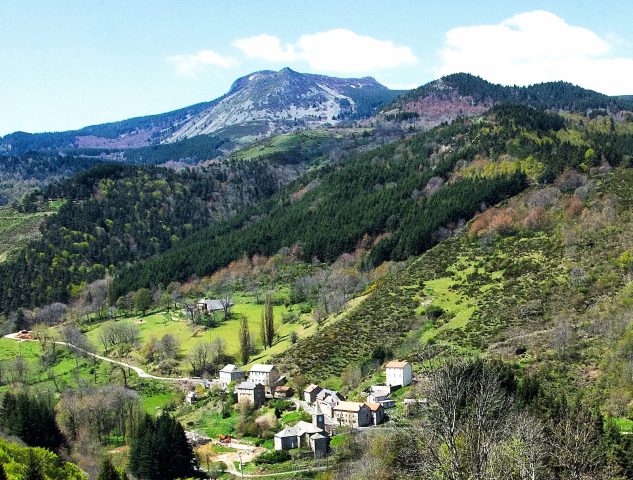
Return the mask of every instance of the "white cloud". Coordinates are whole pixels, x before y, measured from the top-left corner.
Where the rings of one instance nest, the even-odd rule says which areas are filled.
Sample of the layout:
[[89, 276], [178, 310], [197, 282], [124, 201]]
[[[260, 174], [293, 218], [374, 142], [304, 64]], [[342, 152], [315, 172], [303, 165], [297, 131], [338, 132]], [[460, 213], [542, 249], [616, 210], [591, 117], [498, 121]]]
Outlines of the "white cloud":
[[417, 63], [417, 59], [409, 47], [399, 46], [388, 40], [380, 40], [344, 29], [336, 29], [328, 31], [302, 35], [295, 43], [283, 45], [278, 37], [265, 34], [236, 40], [233, 44], [249, 58], [257, 58], [269, 61], [293, 63], [298, 62], [305, 62], [314, 70], [349, 74], [370, 73], [380, 69], [394, 68], [404, 65], [411, 65]]
[[236, 40], [232, 44], [242, 51], [248, 58], [257, 58], [273, 62], [292, 62], [296, 60], [297, 56], [292, 45], [287, 45], [283, 48], [279, 38], [268, 34], [262, 34], [255, 36]]
[[546, 81], [563, 80], [608, 94], [620, 94], [633, 93], [633, 58], [619, 58], [611, 55], [611, 44], [587, 28], [569, 25], [564, 19], [546, 11], [534, 11], [517, 15], [494, 25], [481, 25], [455, 28], [445, 33], [444, 44], [439, 53], [440, 62], [436, 71], [437, 76], [463, 71], [478, 75], [496, 83], [524, 85]]
[[168, 57], [167, 61], [173, 65], [177, 74], [184, 77], [194, 78], [203, 70], [211, 66], [225, 68], [229, 68], [239, 64], [237, 61], [231, 57], [221, 55], [211, 50], [202, 50], [192, 54], [185, 54]]

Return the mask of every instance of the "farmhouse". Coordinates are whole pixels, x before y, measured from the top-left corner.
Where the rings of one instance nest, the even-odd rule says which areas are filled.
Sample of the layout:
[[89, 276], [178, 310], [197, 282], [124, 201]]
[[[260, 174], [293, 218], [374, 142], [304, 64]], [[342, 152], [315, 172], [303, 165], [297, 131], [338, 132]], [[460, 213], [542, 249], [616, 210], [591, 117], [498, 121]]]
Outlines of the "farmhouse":
[[322, 427], [324, 424], [322, 414], [318, 411], [313, 414], [313, 422], [309, 423], [304, 421], [300, 421], [292, 427], [286, 427], [274, 436], [274, 444], [275, 450], [288, 450], [303, 447], [307, 447], [311, 449], [317, 458], [321, 458], [327, 455], [329, 441], [329, 437]]
[[276, 385], [279, 378], [279, 372], [276, 366], [272, 365], [262, 364], [254, 364], [250, 369], [248, 378], [249, 382], [259, 383], [267, 387], [274, 388]]
[[378, 403], [366, 403], [370, 410], [372, 414], [373, 425], [381, 425], [384, 421], [384, 408], [382, 404]]
[[318, 394], [322, 391], [321, 387], [315, 384], [309, 384], [304, 390], [304, 400], [309, 404], [313, 404], [316, 400]]
[[247, 402], [251, 404], [256, 408], [258, 408], [265, 403], [265, 390], [262, 384], [245, 381], [236, 386], [236, 391], [238, 399], [238, 403], [242, 403]]
[[273, 397], [276, 399], [285, 399], [293, 397], [294, 393], [294, 389], [292, 387], [288, 386], [277, 386], [274, 390]]
[[355, 428], [360, 427], [371, 426], [373, 423], [373, 417], [371, 409], [365, 403], [342, 401], [333, 408], [333, 415], [339, 426], [347, 426]]
[[237, 366], [233, 364], [228, 364], [220, 370], [219, 375], [220, 382], [225, 388], [230, 383], [242, 380], [244, 378], [244, 374], [242, 370]]
[[326, 389], [322, 389], [316, 396], [316, 403], [323, 411], [328, 417], [333, 418], [334, 414], [333, 408], [341, 402], [345, 400], [345, 396], [335, 391]]
[[409, 362], [403, 361], [391, 361], [386, 364], [386, 382], [387, 386], [406, 386], [411, 384], [412, 380], [412, 366]]
[[207, 313], [213, 313], [217, 311], [223, 311], [225, 304], [229, 308], [234, 304], [230, 301], [225, 303], [221, 300], [206, 298], [201, 298], [196, 304], [197, 309], [202, 312]]

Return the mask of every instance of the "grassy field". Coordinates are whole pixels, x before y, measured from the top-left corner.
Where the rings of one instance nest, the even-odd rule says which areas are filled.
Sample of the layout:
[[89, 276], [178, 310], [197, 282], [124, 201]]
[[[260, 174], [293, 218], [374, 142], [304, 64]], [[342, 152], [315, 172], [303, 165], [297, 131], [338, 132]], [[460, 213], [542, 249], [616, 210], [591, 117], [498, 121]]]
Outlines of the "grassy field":
[[[180, 343], [182, 355], [186, 357], [196, 343], [221, 338], [227, 343], [227, 354], [239, 357], [238, 331], [241, 316], [247, 316], [250, 332], [253, 337], [258, 353], [252, 357], [250, 363], [265, 362], [273, 356], [281, 354], [291, 345], [290, 335], [294, 330], [300, 338], [314, 333], [317, 326], [305, 318], [295, 323], [283, 323], [281, 319], [283, 314], [289, 311], [285, 306], [273, 306], [277, 339], [271, 348], [263, 350], [259, 336], [261, 315], [263, 306], [255, 303], [251, 297], [240, 297], [235, 300], [236, 304], [231, 308], [231, 318], [222, 322], [219, 326], [212, 328], [192, 327], [186, 315], [180, 312], [169, 315], [163, 311], [155, 312], [143, 317], [135, 316], [103, 322], [91, 327], [87, 334], [95, 346], [102, 351], [102, 347], [99, 343], [99, 332], [112, 322], [129, 321], [135, 324], [139, 329], [142, 343], [153, 336], [159, 338], [166, 334], [170, 334], [176, 337]], [[298, 307], [290, 305], [290, 309]]]
[[[11, 361], [20, 356], [24, 359], [28, 367], [27, 382], [30, 387], [48, 389], [59, 392], [67, 388], [89, 387], [114, 383], [121, 383], [122, 379], [117, 369], [104, 362], [94, 362], [90, 359], [78, 358], [64, 347], [57, 346], [58, 357], [55, 363], [49, 367], [44, 366], [39, 362], [43, 349], [39, 342], [20, 342], [10, 339], [0, 338], [0, 362], [5, 363], [10, 370]], [[174, 398], [175, 393], [171, 386], [163, 383], [149, 380], [142, 380], [135, 376], [130, 376], [127, 385], [139, 394], [144, 409], [149, 413], [154, 414]], [[13, 385], [1, 385], [0, 392], [12, 390]]]

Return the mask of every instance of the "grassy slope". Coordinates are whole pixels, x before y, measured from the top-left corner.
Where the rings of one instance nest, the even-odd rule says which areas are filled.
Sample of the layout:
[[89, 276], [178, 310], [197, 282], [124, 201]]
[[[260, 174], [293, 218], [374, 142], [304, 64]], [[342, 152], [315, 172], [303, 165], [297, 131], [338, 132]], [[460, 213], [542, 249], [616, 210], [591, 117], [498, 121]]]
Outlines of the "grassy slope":
[[0, 208], [0, 262], [5, 261], [9, 255], [30, 240], [39, 235], [39, 228], [45, 217], [53, 212], [19, 213], [9, 207], [5, 208]]
[[[173, 319], [169, 320], [165, 312], [154, 313], [142, 318], [136, 316], [125, 318], [139, 327], [142, 342], [152, 337], [159, 338], [168, 333], [174, 335], [180, 343], [183, 356], [187, 356], [195, 344], [202, 341], [209, 341], [215, 338], [221, 338], [226, 342], [228, 354], [239, 358], [239, 349], [238, 336], [240, 316], [245, 315], [248, 319], [250, 332], [260, 353], [253, 356], [250, 363], [261, 362], [266, 362], [271, 356], [280, 354], [290, 346], [290, 333], [295, 330], [300, 337], [312, 334], [316, 328], [313, 322], [281, 323], [281, 315], [289, 310], [284, 306], [273, 306], [278, 338], [271, 348], [262, 351], [259, 337], [261, 314], [263, 306], [255, 303], [251, 297], [240, 297], [235, 299], [236, 304], [232, 309], [232, 317], [215, 328], [205, 329], [200, 328], [192, 329], [185, 316], [179, 313], [171, 315]], [[100, 331], [113, 321], [101, 322], [86, 333], [97, 348], [102, 349], [98, 340]], [[141, 359], [134, 358], [137, 364]]]
[[[395, 355], [417, 359], [416, 352], [434, 343], [439, 350], [485, 352], [512, 359], [522, 365], [556, 362], [557, 357], [550, 344], [554, 319], [567, 309], [576, 323], [591, 322], [591, 312], [609, 297], [617, 299], [626, 294], [627, 273], [617, 267], [617, 259], [629, 245], [633, 227], [630, 222], [630, 207], [633, 203], [633, 170], [619, 170], [596, 180], [598, 192], [586, 202], [586, 210], [581, 218], [565, 219], [562, 211], [554, 212], [554, 226], [544, 231], [520, 231], [514, 235], [498, 237], [491, 242], [483, 242], [464, 234], [449, 239], [410, 263], [406, 270], [382, 280], [359, 306], [322, 330], [319, 335], [303, 340], [280, 359], [285, 369], [299, 370], [315, 380], [336, 376], [347, 366], [370, 356], [375, 347], [382, 345], [393, 348]], [[556, 375], [583, 383], [599, 365], [607, 348], [604, 339], [588, 331], [579, 336], [579, 355], [564, 363]], [[432, 304], [440, 307], [446, 312], [436, 321], [429, 321], [423, 313]], [[573, 284], [570, 273], [574, 268], [585, 272], [584, 283], [580, 288]], [[617, 208], [605, 217], [605, 199], [610, 196], [617, 198]], [[527, 348], [527, 353], [519, 358], [514, 355], [517, 347]]]

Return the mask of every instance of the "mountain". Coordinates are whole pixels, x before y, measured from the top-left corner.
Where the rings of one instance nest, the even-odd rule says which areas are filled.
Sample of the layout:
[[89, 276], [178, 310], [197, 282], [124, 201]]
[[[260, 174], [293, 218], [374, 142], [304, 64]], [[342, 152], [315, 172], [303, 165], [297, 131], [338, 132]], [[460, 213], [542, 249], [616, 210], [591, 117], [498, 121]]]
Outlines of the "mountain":
[[[228, 93], [212, 101], [201, 103], [170, 112], [86, 127], [74, 131], [39, 133], [14, 132], [0, 139], [0, 153], [16, 155], [31, 151], [57, 151], [77, 149], [116, 149], [121, 150], [152, 146], [162, 143], [171, 143], [201, 135], [213, 135], [212, 142], [217, 143], [229, 140], [242, 142], [303, 128], [308, 128], [371, 116], [374, 112], [403, 92], [390, 90], [372, 78], [347, 79], [311, 74], [304, 74], [285, 68], [279, 71], [260, 71], [240, 78], [234, 82]], [[215, 157], [223, 152], [214, 150]]]
[[174, 129], [193, 116], [211, 105], [215, 102], [205, 102], [169, 112], [160, 114], [137, 117], [121, 121], [89, 126], [76, 130], [60, 132], [30, 133], [17, 131], [0, 138], [0, 153], [15, 155], [33, 151], [56, 151], [81, 148], [111, 148], [116, 149], [137, 148], [157, 143]]
[[516, 103], [549, 110], [585, 113], [597, 110], [615, 112], [625, 110], [633, 110], [633, 102], [630, 97], [612, 97], [562, 81], [541, 83], [523, 87], [494, 84], [474, 75], [463, 73], [457, 73], [440, 78], [411, 91], [399, 97], [382, 110], [382, 117], [388, 120], [409, 121], [428, 128], [453, 120], [459, 116], [469, 116], [480, 115], [498, 103]]
[[260, 71], [238, 79], [224, 97], [186, 122], [166, 139], [169, 142], [204, 134], [249, 140], [302, 128], [333, 124], [346, 120], [371, 116], [380, 106], [395, 97], [399, 92], [389, 90], [372, 78], [344, 79], [320, 75], [299, 73], [288, 68], [277, 71]]

